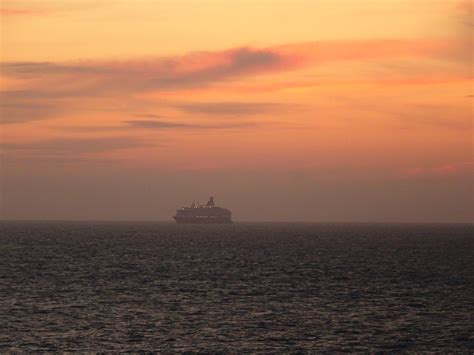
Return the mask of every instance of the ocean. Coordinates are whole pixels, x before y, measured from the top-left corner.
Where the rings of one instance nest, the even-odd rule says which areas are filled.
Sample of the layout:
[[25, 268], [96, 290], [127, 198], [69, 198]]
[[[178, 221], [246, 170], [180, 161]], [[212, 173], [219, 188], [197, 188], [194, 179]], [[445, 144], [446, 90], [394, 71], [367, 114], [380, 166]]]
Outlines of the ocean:
[[467, 224], [360, 224], [238, 223], [231, 225], [178, 225], [171, 223], [80, 222], [0, 222], [0, 351], [69, 351], [256, 352], [267, 353], [300, 352], [379, 351], [384, 352], [407, 351], [474, 352], [474, 226]]

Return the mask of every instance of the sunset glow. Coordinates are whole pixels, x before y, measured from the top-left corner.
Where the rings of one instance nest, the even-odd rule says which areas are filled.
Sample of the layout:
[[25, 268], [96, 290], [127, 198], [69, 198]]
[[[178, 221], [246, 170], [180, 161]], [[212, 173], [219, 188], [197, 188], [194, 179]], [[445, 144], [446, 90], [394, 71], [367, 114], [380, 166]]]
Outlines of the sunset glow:
[[473, 221], [472, 36], [472, 1], [411, 0], [363, 1], [260, 0], [227, 1], [207, 0], [65, 1], [1, 0], [1, 153], [2, 219], [168, 219], [175, 207], [212, 194], [232, 207], [237, 220]]

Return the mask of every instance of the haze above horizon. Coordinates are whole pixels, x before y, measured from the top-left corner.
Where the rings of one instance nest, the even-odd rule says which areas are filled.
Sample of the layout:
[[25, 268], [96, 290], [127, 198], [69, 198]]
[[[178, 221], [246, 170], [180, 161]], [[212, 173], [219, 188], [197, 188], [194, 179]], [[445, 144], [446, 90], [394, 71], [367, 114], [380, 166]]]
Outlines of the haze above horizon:
[[472, 91], [473, 2], [469, 1], [410, 0], [370, 1], [332, 0], [174, 1], [4, 0], [0, 3], [1, 57], [0, 88], [0, 220], [170, 220], [176, 208], [214, 195], [218, 204], [230, 208], [236, 221], [474, 222]]

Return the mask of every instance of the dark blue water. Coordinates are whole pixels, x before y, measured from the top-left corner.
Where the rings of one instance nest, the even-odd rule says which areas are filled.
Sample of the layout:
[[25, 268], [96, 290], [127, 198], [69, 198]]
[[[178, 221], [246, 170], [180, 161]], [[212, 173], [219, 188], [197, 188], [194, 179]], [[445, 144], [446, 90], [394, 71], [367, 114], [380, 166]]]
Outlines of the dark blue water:
[[122, 350], [272, 352], [321, 351], [417, 351], [474, 352], [474, 227], [470, 225], [380, 225], [358, 224], [240, 224], [216, 226], [186, 226], [163, 223], [23, 223], [2, 222], [0, 229], [0, 350], [48, 351], [118, 351]]

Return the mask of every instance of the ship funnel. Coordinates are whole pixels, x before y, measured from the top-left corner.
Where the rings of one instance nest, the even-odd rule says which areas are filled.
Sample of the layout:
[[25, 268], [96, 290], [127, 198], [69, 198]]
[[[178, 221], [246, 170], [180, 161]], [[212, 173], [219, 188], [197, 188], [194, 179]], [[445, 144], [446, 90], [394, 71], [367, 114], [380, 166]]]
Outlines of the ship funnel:
[[213, 207], [211, 206], [215, 206], [214, 199], [214, 197], [210, 197], [209, 201], [207, 202], [206, 206]]

